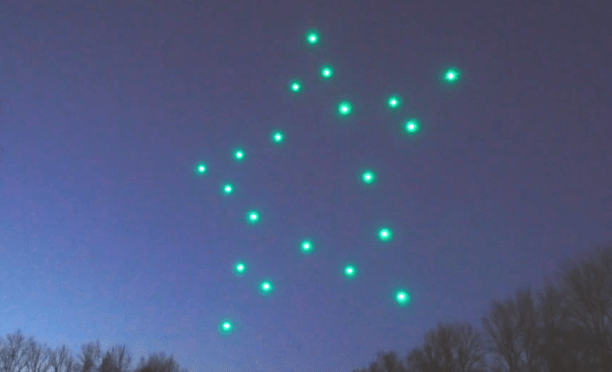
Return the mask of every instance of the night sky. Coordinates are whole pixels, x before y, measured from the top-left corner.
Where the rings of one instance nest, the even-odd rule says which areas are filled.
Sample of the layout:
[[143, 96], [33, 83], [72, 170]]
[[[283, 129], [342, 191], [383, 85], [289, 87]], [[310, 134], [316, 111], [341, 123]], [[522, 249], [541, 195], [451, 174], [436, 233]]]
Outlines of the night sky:
[[[479, 327], [492, 299], [506, 299], [520, 286], [540, 287], [566, 260], [612, 240], [612, 84], [612, 27], [605, 1], [426, 1], [266, 2], [225, 1], [7, 1], [0, 12], [0, 182], [0, 335], [20, 330], [53, 347], [65, 343], [77, 352], [81, 343], [99, 338], [103, 345], [124, 344], [137, 356], [163, 350], [194, 371], [346, 371], [369, 364], [379, 350], [409, 351], [437, 322], [468, 321]], [[398, 306], [392, 297], [396, 288], [405, 288], [412, 298], [408, 306]], [[447, 84], [440, 78], [449, 66], [462, 71], [456, 84]], [[335, 108], [342, 99], [353, 103], [351, 115], [340, 118]], [[421, 131], [407, 135], [401, 127], [410, 118], [419, 119]], [[320, 31], [320, 43], [309, 47], [304, 36], [311, 27]], [[359, 172], [367, 168], [376, 172], [376, 183], [364, 186]], [[325, 62], [335, 67], [333, 79], [321, 80], [318, 71]], [[385, 225], [394, 231], [391, 242], [377, 240], [377, 229]], [[258, 284], [267, 277], [275, 287], [269, 296], [259, 295]], [[238, 259], [249, 265], [245, 275], [236, 278], [231, 269]], [[342, 275], [343, 264], [351, 262], [359, 271], [350, 281]], [[228, 317], [236, 328], [223, 337], [216, 327]], [[402, 97], [402, 106], [392, 111], [385, 104], [391, 93]], [[273, 129], [283, 130], [285, 141], [276, 147], [269, 138]], [[301, 254], [299, 244], [306, 237], [314, 243], [312, 254]], [[261, 214], [258, 224], [248, 225], [245, 216], [253, 208]], [[287, 87], [292, 78], [300, 79], [304, 88], [295, 95]], [[224, 197], [219, 190], [224, 181], [234, 184], [234, 194]], [[247, 154], [241, 163], [232, 160], [232, 151], [239, 147]], [[204, 176], [193, 171], [199, 161], [208, 165]]]

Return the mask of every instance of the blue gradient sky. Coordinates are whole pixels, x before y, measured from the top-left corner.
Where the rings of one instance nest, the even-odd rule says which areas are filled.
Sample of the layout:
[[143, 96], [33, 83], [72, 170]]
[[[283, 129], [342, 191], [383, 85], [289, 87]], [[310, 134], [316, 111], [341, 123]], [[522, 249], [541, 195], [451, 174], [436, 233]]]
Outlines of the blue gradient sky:
[[[366, 365], [380, 349], [405, 352], [439, 321], [466, 320], [478, 325], [492, 299], [504, 299], [522, 285], [540, 286], [567, 259], [612, 239], [612, 155], [611, 30], [602, 1], [573, 2], [491, 1], [268, 2], [124, 1], [21, 1], [8, 0], [0, 13], [0, 144], [5, 150], [0, 156], [0, 335], [20, 329], [53, 346], [64, 342], [76, 350], [81, 343], [98, 338], [106, 345], [124, 342], [136, 355], [163, 350], [194, 371], [345, 371]], [[440, 84], [439, 73], [452, 64], [462, 69], [462, 81], [453, 88]], [[392, 304], [392, 290], [400, 285], [411, 291], [412, 303], [403, 309]], [[332, 111], [341, 97], [353, 101], [353, 117], [339, 121]], [[413, 115], [422, 122], [422, 131], [413, 138], [401, 134], [400, 124]], [[360, 167], [370, 167], [378, 173], [378, 184], [366, 189], [357, 180]], [[385, 245], [375, 240], [375, 229], [384, 223], [394, 228], [395, 240]], [[311, 27], [319, 28], [323, 42], [315, 49], [305, 47], [304, 32]], [[320, 82], [316, 72], [323, 61], [333, 64], [337, 73], [332, 81]], [[273, 280], [277, 290], [266, 299], [257, 293], [257, 283], [266, 276]], [[218, 336], [217, 323], [230, 316], [238, 327], [230, 337]], [[281, 149], [270, 146], [269, 133], [275, 127], [284, 129], [287, 139]], [[307, 235], [315, 241], [316, 251], [307, 258], [298, 252], [299, 240]], [[340, 276], [343, 262], [356, 262], [360, 274], [350, 282]], [[401, 94], [405, 105], [395, 113], [384, 106], [389, 93]], [[304, 93], [292, 97], [285, 88], [293, 76], [304, 80]], [[237, 258], [245, 259], [251, 270], [239, 280], [230, 269]], [[246, 226], [243, 213], [256, 207], [263, 217], [259, 226]], [[225, 179], [235, 183], [236, 194], [223, 199], [217, 190]], [[248, 159], [238, 165], [229, 158], [235, 145], [244, 147]], [[206, 177], [194, 177], [193, 166], [202, 159], [210, 166]]]

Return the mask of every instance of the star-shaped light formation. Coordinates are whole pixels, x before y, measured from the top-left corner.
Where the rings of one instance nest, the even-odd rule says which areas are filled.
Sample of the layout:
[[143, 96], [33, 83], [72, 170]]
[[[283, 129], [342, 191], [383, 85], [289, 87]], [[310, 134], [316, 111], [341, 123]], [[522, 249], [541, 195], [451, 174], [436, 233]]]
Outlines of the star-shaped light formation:
[[[403, 105], [401, 95], [393, 93], [386, 96], [387, 108], [396, 111], [401, 109]], [[450, 68], [443, 72], [440, 77], [445, 83], [455, 83], [459, 80], [461, 73], [457, 68]], [[400, 124], [405, 133], [412, 134], [419, 132], [421, 125], [417, 119], [409, 119]], [[342, 116], [347, 116], [353, 113], [352, 103], [346, 100], [339, 99], [340, 103], [337, 104], [337, 115]], [[406, 306], [411, 299], [407, 291], [400, 289], [395, 291], [394, 300], [399, 306]], [[312, 29], [305, 33], [305, 39], [308, 46], [314, 46], [320, 44], [320, 35], [317, 30]], [[320, 66], [319, 75], [322, 80], [331, 80], [335, 73], [332, 65], [327, 63]], [[377, 232], [378, 239], [383, 242], [387, 242], [393, 240], [393, 231], [387, 227], [380, 227]], [[357, 275], [357, 267], [353, 263], [342, 266], [342, 273], [345, 278], [352, 279]], [[266, 279], [259, 282], [259, 290], [262, 295], [270, 295], [274, 289], [272, 282]], [[231, 333], [235, 327], [231, 320], [227, 319], [219, 323], [219, 332], [224, 335]], [[301, 253], [308, 254], [313, 253], [314, 245], [311, 239], [303, 239], [299, 245]], [[366, 184], [377, 182], [376, 174], [370, 170], [366, 170], [361, 173], [361, 181]], [[297, 79], [291, 79], [287, 87], [291, 93], [296, 94], [301, 92], [303, 87], [301, 81]], [[278, 145], [284, 142], [285, 136], [281, 130], [273, 130], [270, 138], [273, 144]], [[246, 273], [247, 265], [242, 261], [237, 261], [233, 267], [233, 271], [236, 276], [242, 276]], [[260, 221], [260, 214], [255, 210], [251, 210], [246, 213], [246, 221], [253, 225]], [[234, 186], [228, 182], [221, 186], [221, 193], [228, 196], [234, 192]], [[241, 149], [234, 149], [233, 158], [240, 163], [245, 157], [245, 152]], [[203, 163], [195, 164], [195, 174], [204, 175], [207, 171], [207, 166]]]
[[321, 76], [325, 79], [328, 79], [332, 77], [334, 72], [333, 69], [333, 67], [329, 65], [323, 65], [320, 72]]

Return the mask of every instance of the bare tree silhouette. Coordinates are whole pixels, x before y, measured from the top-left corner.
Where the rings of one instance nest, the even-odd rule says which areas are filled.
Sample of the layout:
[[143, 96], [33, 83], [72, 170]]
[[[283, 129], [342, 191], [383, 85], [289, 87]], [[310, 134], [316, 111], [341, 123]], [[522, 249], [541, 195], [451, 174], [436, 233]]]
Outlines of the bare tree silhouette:
[[19, 330], [12, 334], [8, 334], [0, 350], [0, 372], [20, 372], [25, 365], [26, 357], [25, 351], [26, 345], [25, 337], [23, 335], [20, 330]]
[[352, 372], [408, 372], [407, 366], [404, 363], [398, 356], [395, 352], [392, 351], [388, 352], [379, 352], [375, 361], [371, 363], [369, 367], [364, 369], [359, 369]]
[[580, 340], [584, 348], [580, 353], [584, 360], [592, 363], [589, 367], [594, 371], [612, 371], [612, 248], [599, 250], [580, 264], [566, 270], [562, 276], [559, 288], [562, 294], [561, 303], [564, 310], [566, 331]]
[[52, 351], [50, 355], [49, 362], [52, 372], [73, 372], [75, 364], [74, 362], [74, 358], [71, 351], [64, 345]]
[[94, 372], [98, 371], [100, 365], [102, 353], [99, 339], [94, 342], [90, 342], [85, 344], [81, 346], [81, 352], [79, 356], [79, 360], [76, 367], [76, 372]]
[[483, 370], [484, 364], [485, 347], [480, 334], [474, 330], [469, 323], [456, 323], [447, 324], [439, 324], [437, 328], [429, 332], [425, 336], [424, 344], [419, 348], [413, 349], [408, 355], [407, 359], [411, 372], [447, 371], [456, 372], [479, 372]]
[[41, 345], [31, 336], [26, 343], [25, 348], [25, 372], [46, 372], [50, 369], [49, 358], [51, 352], [49, 348], [45, 345]]
[[494, 358], [494, 363], [493, 367], [500, 371], [507, 372], [538, 372], [542, 370], [542, 361], [538, 349], [537, 309], [531, 290], [527, 289], [517, 291], [515, 297], [504, 302], [494, 301], [489, 315], [482, 318], [483, 325], [488, 338], [490, 350]]
[[116, 345], [106, 352], [102, 360], [99, 370], [99, 372], [129, 372], [130, 370], [132, 360], [132, 356], [124, 345]]
[[181, 370], [179, 364], [175, 361], [172, 355], [168, 356], [163, 353], [156, 353], [149, 355], [148, 359], [142, 358], [134, 372], [186, 372]]

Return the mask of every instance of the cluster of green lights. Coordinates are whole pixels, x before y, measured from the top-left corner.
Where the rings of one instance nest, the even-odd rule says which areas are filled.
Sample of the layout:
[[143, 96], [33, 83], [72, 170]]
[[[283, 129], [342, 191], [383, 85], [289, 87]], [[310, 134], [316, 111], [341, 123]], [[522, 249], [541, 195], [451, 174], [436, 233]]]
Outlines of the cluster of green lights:
[[[461, 72], [455, 68], [450, 68], [442, 73], [442, 80], [448, 83], [456, 83], [460, 78]], [[414, 134], [420, 131], [420, 122], [413, 118], [405, 121], [402, 129], [409, 134]], [[353, 104], [346, 99], [337, 105], [337, 113], [341, 116], [347, 116], [353, 113]], [[410, 301], [410, 294], [404, 290], [397, 290], [394, 295], [395, 302], [401, 306], [406, 306]], [[306, 43], [310, 46], [314, 46], [320, 43], [320, 34], [316, 29], [310, 29], [305, 36]], [[393, 231], [387, 227], [380, 227], [377, 232], [378, 239], [382, 242], [390, 242], [393, 238]], [[394, 94], [387, 97], [387, 105], [389, 109], [395, 110], [403, 106], [402, 97]], [[371, 170], [366, 170], [361, 173], [361, 181], [365, 184], [374, 184], [377, 179], [376, 173]], [[320, 67], [320, 77], [326, 80], [334, 77], [334, 67], [329, 64], [325, 64]], [[259, 290], [262, 295], [270, 295], [274, 289], [271, 280], [264, 280], [259, 283]], [[231, 320], [227, 319], [219, 323], [219, 332], [225, 335], [233, 332], [234, 326]], [[305, 239], [299, 244], [300, 250], [303, 254], [311, 254], [315, 248], [311, 239]], [[342, 269], [344, 277], [351, 279], [357, 275], [357, 267], [352, 264], [345, 264]], [[283, 143], [285, 139], [283, 132], [275, 129], [271, 134], [271, 142], [276, 145]], [[293, 93], [298, 93], [302, 91], [302, 82], [296, 78], [289, 82], [288, 89]], [[233, 271], [236, 276], [243, 276], [248, 268], [244, 262], [238, 262], [234, 264]], [[252, 210], [246, 213], [246, 219], [249, 224], [257, 224], [260, 220], [259, 212]], [[228, 196], [234, 192], [234, 186], [230, 183], [226, 183], [221, 186], [221, 193]], [[245, 152], [241, 149], [234, 149], [233, 157], [237, 162], [245, 159]], [[200, 163], [195, 166], [195, 174], [203, 175], [208, 171], [205, 163]]]

